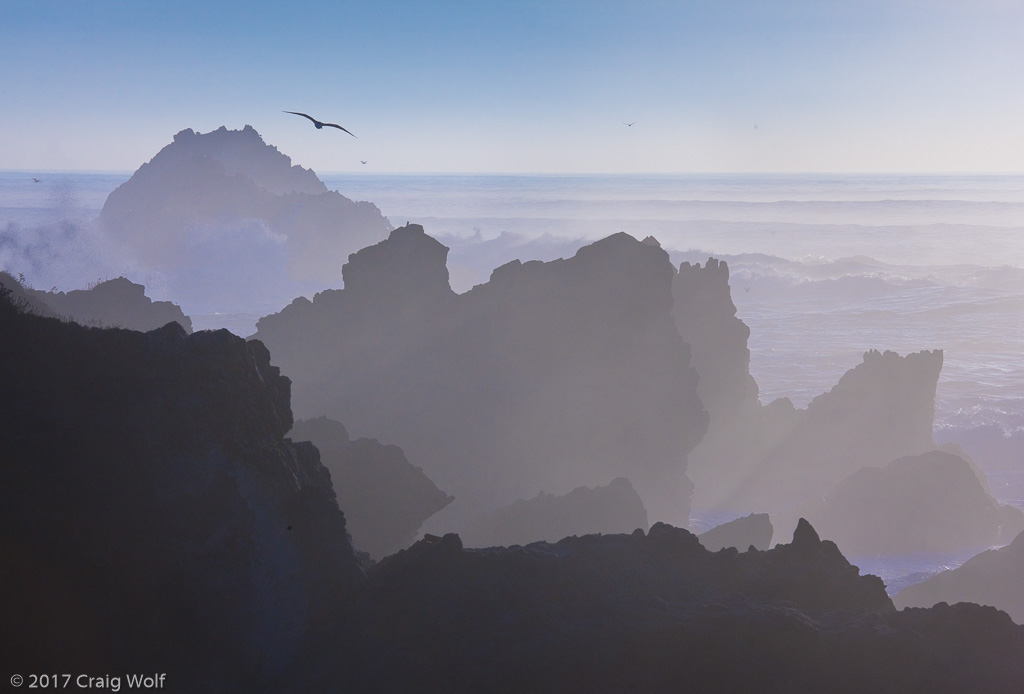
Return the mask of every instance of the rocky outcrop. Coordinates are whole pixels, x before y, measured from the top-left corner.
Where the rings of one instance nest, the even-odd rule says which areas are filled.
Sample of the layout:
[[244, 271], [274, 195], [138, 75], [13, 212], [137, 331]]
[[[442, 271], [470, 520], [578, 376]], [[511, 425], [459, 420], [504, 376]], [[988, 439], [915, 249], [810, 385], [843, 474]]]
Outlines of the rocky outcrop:
[[343, 424], [325, 418], [297, 421], [289, 435], [294, 440], [312, 442], [320, 452], [322, 462], [329, 471], [338, 502], [346, 517], [347, 527], [355, 547], [378, 560], [411, 544], [424, 521], [451, 503], [454, 498], [439, 490], [420, 468], [409, 463], [401, 449], [393, 445], [384, 445], [374, 439], [351, 440]]
[[924, 454], [899, 458], [883, 468], [863, 468], [840, 482], [826, 497], [812, 517], [816, 526], [836, 541], [845, 553], [859, 555], [901, 554], [919, 552], [947, 552], [1006, 543], [1024, 529], [1024, 512], [1014, 507], [1001, 505], [986, 492], [968, 463], [960, 457], [940, 450]]
[[265, 143], [250, 125], [239, 131], [223, 128], [203, 134], [186, 129], [108, 196], [98, 220], [107, 233], [135, 255], [146, 269], [168, 273], [169, 289], [176, 298], [202, 291], [212, 295], [222, 304], [250, 308], [259, 300], [278, 300], [278, 294], [305, 282], [321, 287], [337, 285], [339, 268], [349, 254], [386, 236], [391, 226], [370, 202], [355, 202], [325, 187], [312, 171], [291, 165], [291, 159]]
[[879, 578], [859, 575], [831, 542], [821, 541], [809, 524], [801, 521], [791, 543], [766, 552], [708, 552], [689, 532], [658, 523], [645, 534], [587, 536], [514, 548], [465, 549], [457, 535], [426, 539], [374, 566], [368, 574], [375, 621], [374, 630], [393, 646], [381, 660], [379, 688], [397, 691], [478, 691], [663, 692], [689, 690], [712, 692], [865, 691], [1014, 691], [1024, 680], [1019, 658], [1024, 652], [1024, 631], [996, 610], [968, 605], [896, 613]]
[[1020, 590], [1024, 582], [1024, 531], [1007, 546], [982, 552], [955, 569], [941, 572], [923, 582], [905, 588], [892, 598], [897, 607], [929, 607], [937, 603], [969, 602], [993, 606], [1007, 613], [1017, 624], [1024, 624], [1024, 593]]
[[865, 353], [863, 363], [846, 373], [832, 390], [812, 400], [805, 411], [796, 409], [786, 400], [776, 401], [760, 410], [751, 428], [734, 431], [731, 455], [706, 456], [700, 460], [705, 464], [698, 478], [706, 481], [713, 493], [700, 494], [698, 503], [705, 507], [738, 510], [753, 509], [784, 513], [821, 499], [838, 482], [863, 467], [881, 467], [898, 458], [925, 453], [936, 448], [932, 436], [935, 390], [943, 358], [941, 350], [917, 352], [903, 357], [891, 351]]
[[710, 551], [716, 551], [730, 547], [742, 551], [752, 548], [759, 550], [766, 550], [770, 547], [773, 534], [773, 528], [768, 514], [749, 514], [749, 515], [717, 526], [697, 537], [702, 545]]
[[102, 327], [116, 327], [142, 331], [150, 331], [175, 321], [183, 327], [186, 333], [192, 333], [192, 322], [182, 311], [180, 307], [169, 301], [153, 301], [145, 295], [145, 287], [122, 277], [115, 279], [101, 282], [87, 290], [75, 290], [67, 292], [45, 292], [37, 290], [28, 290], [33, 297], [50, 308], [53, 314], [87, 326]]
[[271, 363], [265, 347], [221, 331], [187, 335], [177, 322], [151, 332], [91, 328], [18, 312], [9, 301], [0, 301], [0, 379], [3, 401], [0, 422], [0, 544], [3, 554], [0, 589], [7, 600], [2, 630], [8, 656], [22, 672], [46, 672], [60, 664], [61, 671], [94, 673], [167, 672], [168, 687], [185, 691], [279, 691], [301, 686], [305, 676], [295, 666], [330, 628], [346, 623], [347, 613], [363, 583], [327, 473], [312, 444], [292, 444], [283, 437], [292, 426], [288, 382]]
[[717, 507], [751, 473], [762, 457], [795, 422], [792, 409], [784, 421], [769, 421], [759, 401], [757, 385], [749, 371], [750, 352], [747, 346], [750, 330], [736, 315], [736, 308], [731, 298], [728, 263], [710, 257], [703, 267], [698, 263], [682, 262], [673, 282], [673, 318], [682, 337], [691, 347], [691, 362], [698, 375], [698, 394], [710, 416], [708, 432], [691, 454], [688, 472], [695, 485], [694, 506], [707, 509]]
[[566, 537], [587, 534], [629, 533], [638, 528], [646, 532], [648, 528], [648, 517], [642, 501], [627, 478], [617, 478], [603, 487], [580, 487], [562, 496], [541, 493], [529, 500], [521, 500], [488, 514], [468, 525], [462, 536], [466, 545], [472, 547], [521, 545], [539, 541], [553, 542]]
[[444, 247], [414, 224], [395, 230], [388, 240], [353, 255], [343, 269], [346, 289], [321, 292], [312, 301], [298, 299], [279, 313], [260, 319], [256, 336], [270, 347], [276, 362], [294, 382], [294, 405], [300, 416], [327, 416], [344, 422], [351, 432], [395, 443], [457, 501], [431, 522], [455, 529], [481, 515], [544, 490], [563, 494], [581, 485], [596, 486], [623, 475], [631, 480], [653, 518], [688, 519], [690, 485], [685, 476], [686, 456], [706, 430], [707, 416], [698, 399], [688, 351], [671, 320], [673, 269], [664, 251], [620, 233], [581, 249], [573, 258], [549, 262], [512, 262], [493, 271], [490, 281], [458, 296], [448, 287]]

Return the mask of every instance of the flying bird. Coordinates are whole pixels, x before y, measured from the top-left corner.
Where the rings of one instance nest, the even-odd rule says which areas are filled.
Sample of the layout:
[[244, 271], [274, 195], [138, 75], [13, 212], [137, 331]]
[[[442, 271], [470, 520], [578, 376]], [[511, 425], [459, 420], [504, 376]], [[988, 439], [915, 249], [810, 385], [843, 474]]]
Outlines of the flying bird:
[[633, 121], [635, 122], [628, 122], [630, 123], [624, 122], [622, 123], [628, 127], [631, 127], [637, 122]]
[[363, 160], [360, 160], [363, 165], [367, 164], [367, 161]]
[[333, 127], [343, 131], [355, 137], [357, 137], [345, 128], [337, 124], [321, 122], [305, 113], [284, 111], [286, 113], [302, 116], [310, 120], [318, 130], [324, 127]]
[[37, 183], [41, 182], [41, 180], [37, 178], [33, 177], [32, 178], [33, 182]]

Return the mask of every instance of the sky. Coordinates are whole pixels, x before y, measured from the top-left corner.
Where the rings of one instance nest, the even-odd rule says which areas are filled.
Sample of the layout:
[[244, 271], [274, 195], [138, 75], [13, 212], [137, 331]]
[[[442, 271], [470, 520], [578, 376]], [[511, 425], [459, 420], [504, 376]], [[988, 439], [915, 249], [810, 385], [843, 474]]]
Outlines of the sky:
[[[131, 171], [154, 156], [179, 130], [239, 129], [249, 123], [297, 164], [322, 172], [497, 172], [550, 173], [723, 172], [1023, 172], [1024, 164], [1024, 4], [1019, 0], [749, 0], [605, 1], [601, 0], [284, 2], [163, 0], [0, 0], [0, 169]], [[282, 111], [301, 111], [348, 128], [356, 138], [334, 129], [315, 130], [308, 121]]]

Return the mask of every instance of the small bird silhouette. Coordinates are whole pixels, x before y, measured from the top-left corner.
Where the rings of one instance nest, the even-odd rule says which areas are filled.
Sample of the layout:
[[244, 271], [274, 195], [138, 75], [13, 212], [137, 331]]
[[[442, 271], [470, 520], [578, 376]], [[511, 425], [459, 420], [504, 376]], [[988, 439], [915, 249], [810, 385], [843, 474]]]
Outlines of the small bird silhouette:
[[367, 161], [363, 160], [360, 160], [363, 165], [367, 164]]
[[636, 122], [632, 122], [626, 123], [628, 122], [624, 122], [622, 123], [628, 127], [632, 127]]
[[34, 177], [32, 178], [33, 182], [37, 183], [41, 182], [41, 180], [37, 178]]
[[347, 133], [356, 138], [356, 136], [345, 128], [337, 124], [321, 122], [307, 114], [296, 112], [283, 111], [283, 112], [301, 116], [306, 118], [313, 122], [314, 125], [318, 130], [324, 127], [334, 127]]
[[750, 287], [748, 286], [749, 287], [744, 287], [745, 292], [750, 292]]

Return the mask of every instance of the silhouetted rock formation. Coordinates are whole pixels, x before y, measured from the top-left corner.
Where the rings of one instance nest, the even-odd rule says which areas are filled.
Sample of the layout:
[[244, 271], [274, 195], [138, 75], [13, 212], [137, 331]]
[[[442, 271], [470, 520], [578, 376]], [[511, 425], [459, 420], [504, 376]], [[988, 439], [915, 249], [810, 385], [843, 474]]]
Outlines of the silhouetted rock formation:
[[705, 485], [696, 502], [704, 507], [737, 510], [758, 509], [786, 515], [824, 496], [837, 482], [863, 467], [880, 467], [902, 456], [917, 455], [936, 449], [932, 436], [935, 390], [943, 359], [941, 350], [917, 352], [903, 357], [891, 351], [865, 353], [863, 363], [846, 373], [831, 391], [815, 398], [804, 411], [795, 409], [788, 400], [778, 400], [762, 408], [756, 416], [748, 419], [749, 429], [737, 423], [730, 442], [720, 439], [718, 448], [696, 451], [694, 457], [702, 463], [694, 474]]
[[22, 672], [122, 673], [166, 672], [168, 688], [184, 691], [280, 691], [303, 685], [294, 663], [318, 643], [326, 627], [344, 623], [348, 604], [363, 584], [328, 477], [312, 444], [293, 444], [283, 438], [292, 424], [288, 382], [270, 362], [266, 348], [221, 331], [187, 335], [176, 322], [150, 332], [89, 328], [17, 312], [8, 301], [0, 301], [0, 382], [4, 398], [0, 420], [0, 546], [3, 550], [0, 590], [5, 599], [2, 632], [6, 656]]
[[813, 515], [814, 522], [847, 553], [858, 555], [899, 554], [918, 552], [946, 552], [1007, 542], [1024, 529], [1024, 512], [1009, 506], [1002, 506], [986, 493], [972, 469], [962, 458], [942, 451], [932, 451], [925, 454], [900, 458], [884, 468], [863, 468], [840, 482], [827, 496]]
[[530, 500], [519, 500], [511, 505], [497, 510], [468, 525], [462, 535], [467, 546], [474, 547], [520, 545], [538, 541], [553, 542], [573, 535], [628, 533], [638, 528], [646, 532], [648, 528], [647, 512], [639, 496], [626, 478], [617, 478], [608, 485], [594, 488], [580, 487], [562, 496], [541, 493]]
[[423, 522], [449, 504], [454, 498], [439, 490], [420, 468], [410, 464], [399, 446], [383, 445], [375, 439], [350, 440], [346, 429], [341, 423], [325, 418], [297, 421], [289, 435], [293, 440], [313, 442], [320, 452], [322, 462], [330, 472], [339, 506], [345, 514], [348, 530], [357, 549], [367, 552], [377, 560], [410, 545]]
[[907, 587], [894, 596], [893, 601], [898, 607], [929, 607], [940, 602], [970, 602], [993, 606], [1008, 613], [1013, 620], [1021, 625], [1024, 621], [1024, 531], [1008, 545], [999, 549], [988, 550], [975, 556], [956, 569], [941, 572], [923, 582]]
[[792, 543], [766, 552], [708, 552], [689, 532], [658, 523], [647, 533], [580, 537], [516, 548], [464, 549], [458, 535], [426, 539], [370, 568], [369, 581], [376, 633], [391, 647], [380, 659], [381, 688], [394, 691], [723, 692], [921, 692], [1012, 691], [1023, 683], [1024, 630], [993, 609], [967, 605], [896, 613], [879, 578], [859, 575], [830, 541], [820, 541], [810, 524], [800, 522]]
[[757, 385], [749, 373], [748, 328], [737, 318], [729, 287], [729, 271], [726, 263], [710, 258], [704, 266], [682, 263], [673, 285], [673, 316], [682, 337], [692, 346], [692, 364], [699, 376], [698, 393], [710, 415], [708, 433], [690, 455], [688, 473], [695, 483], [694, 505], [704, 509], [769, 510], [787, 516], [782, 527], [795, 520], [795, 510], [824, 495], [836, 482], [865, 466], [881, 466], [901, 456], [919, 454], [935, 448], [932, 436], [935, 388], [942, 363], [942, 351], [923, 352], [902, 357], [892, 352], [867, 351], [862, 364], [846, 373], [834, 389], [814, 399], [805, 410], [797, 410], [785, 398], [761, 407]]
[[28, 290], [33, 297], [50, 307], [53, 314], [87, 326], [102, 327], [116, 327], [142, 331], [149, 331], [163, 326], [170, 322], [176, 322], [190, 334], [192, 330], [192, 322], [177, 305], [168, 301], [153, 301], [145, 295], [145, 287], [122, 277], [102, 282], [87, 290], [75, 290], [67, 292], [45, 292], [37, 290]]
[[319, 286], [337, 284], [339, 267], [351, 252], [385, 237], [391, 226], [370, 202], [354, 202], [335, 191], [328, 191], [313, 172], [291, 164], [289, 158], [266, 144], [250, 125], [239, 132], [222, 128], [203, 135], [184, 129], [148, 163], [141, 166], [130, 179], [110, 194], [98, 219], [111, 235], [136, 254], [147, 268], [181, 274], [175, 296], [197, 286], [251, 308], [254, 294], [287, 290], [287, 281], [313, 281]]
[[710, 257], [704, 266], [682, 262], [673, 283], [673, 318], [682, 337], [691, 346], [691, 363], [698, 374], [698, 394], [710, 416], [708, 432], [691, 454], [688, 474], [695, 484], [694, 505], [703, 508], [714, 508], [740, 484], [760, 458], [794, 422], [772, 422], [773, 426], [766, 426], [766, 417], [758, 397], [758, 386], [749, 372], [750, 354], [747, 346], [750, 330], [736, 315], [736, 308], [731, 298], [728, 265]]
[[673, 269], [664, 251], [620, 233], [583, 248], [572, 259], [547, 262], [509, 263], [495, 270], [489, 282], [458, 296], [447, 285], [446, 247], [426, 235], [419, 224], [396, 229], [387, 240], [353, 255], [343, 269], [345, 289], [318, 293], [312, 302], [299, 298], [281, 312], [261, 319], [256, 336], [271, 348], [275, 362], [293, 380], [295, 411], [304, 417], [325, 415], [344, 422], [350, 431], [396, 443], [442, 488], [454, 494], [457, 501], [436, 519], [448, 518], [454, 526], [542, 490], [562, 494], [580, 485], [600, 485], [620, 475], [631, 479], [653, 518], [688, 519], [690, 483], [685, 477], [686, 455], [703, 434], [708, 420], [695, 391], [696, 377], [689, 365], [689, 352], [670, 318]]
[[[1020, 692], [1024, 687], [1024, 629], [993, 608], [966, 604], [895, 612], [879, 578], [858, 575], [832, 542], [822, 541], [807, 521], [799, 521], [792, 543], [767, 551], [706, 551], [691, 533], [662, 524], [627, 535], [591, 535], [509, 549], [466, 550], [457, 535], [432, 536], [378, 563], [365, 578], [357, 567], [325, 468], [314, 445], [284, 439], [293, 422], [288, 405], [289, 382], [270, 364], [267, 349], [222, 331], [188, 335], [175, 323], [151, 332], [88, 328], [19, 312], [8, 299], [0, 302], [0, 372], [4, 406], [0, 418], [0, 590], [6, 601], [0, 629], [7, 659], [22, 673], [167, 673], [167, 690], [193, 692], [262, 691], [680, 692]], [[316, 436], [341, 441], [340, 429], [321, 431]]]
[[768, 514], [752, 514], [720, 525], [698, 536], [702, 545], [710, 551], [716, 551], [729, 547], [744, 551], [751, 547], [760, 550], [765, 550], [770, 547], [773, 534], [773, 528]]

